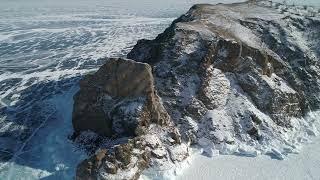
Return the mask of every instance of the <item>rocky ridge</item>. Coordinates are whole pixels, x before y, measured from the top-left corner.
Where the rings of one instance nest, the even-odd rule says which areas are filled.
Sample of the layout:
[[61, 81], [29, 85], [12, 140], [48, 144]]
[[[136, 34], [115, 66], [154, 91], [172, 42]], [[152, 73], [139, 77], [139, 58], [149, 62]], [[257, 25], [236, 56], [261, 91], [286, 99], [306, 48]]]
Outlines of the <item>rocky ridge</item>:
[[252, 156], [260, 154], [272, 154], [281, 160], [285, 154], [294, 152], [305, 141], [304, 136], [317, 134], [315, 119], [305, 118], [308, 112], [319, 109], [320, 71], [319, 65], [320, 53], [320, 14], [310, 7], [290, 7], [282, 4], [263, 1], [256, 4], [243, 3], [211, 5], [207, 4], [195, 5], [154, 40], [140, 40], [128, 55], [128, 59], [109, 59], [96, 74], [85, 77], [80, 84], [80, 90], [76, 95], [73, 116], [73, 124], [77, 137], [81, 132], [89, 130], [106, 137], [117, 139], [126, 137], [124, 143], [107, 148], [102, 148], [94, 155], [80, 164], [77, 171], [77, 179], [137, 179], [143, 170], [148, 167], [161, 171], [171, 169], [189, 156], [189, 144], [198, 145], [203, 148], [205, 154], [212, 156], [216, 154], [238, 154]]
[[[114, 139], [122, 139], [123, 141], [114, 146], [107, 149], [102, 148], [93, 156], [89, 159], [82, 162], [78, 167], [76, 179], [136, 179], [143, 169], [152, 164], [158, 164], [171, 161], [172, 163], [184, 160], [188, 155], [188, 146], [181, 142], [181, 138], [179, 132], [164, 107], [154, 87], [154, 81], [150, 65], [126, 59], [116, 58], [110, 58], [95, 74], [86, 76], [80, 83], [80, 91], [74, 96], [75, 100], [73, 115], [73, 123], [76, 137], [83, 132], [92, 131], [100, 135]], [[77, 141], [83, 137], [81, 134]]]

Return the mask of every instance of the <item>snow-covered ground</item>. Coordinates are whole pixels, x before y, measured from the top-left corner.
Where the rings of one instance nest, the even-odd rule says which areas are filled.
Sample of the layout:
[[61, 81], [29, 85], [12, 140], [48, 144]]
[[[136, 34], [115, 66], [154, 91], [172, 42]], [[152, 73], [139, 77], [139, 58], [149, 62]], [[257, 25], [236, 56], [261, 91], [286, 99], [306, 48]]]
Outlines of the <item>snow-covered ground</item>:
[[[180, 172], [177, 177], [178, 180], [191, 180], [195, 179], [202, 180], [214, 179], [227, 180], [266, 180], [275, 179], [279, 180], [283, 179], [300, 180], [318, 180], [320, 177], [320, 137], [318, 132], [314, 136], [306, 135], [300, 139], [303, 139], [303, 143], [297, 146], [296, 151], [285, 156], [283, 160], [280, 160], [276, 155], [262, 155], [256, 156], [255, 154], [239, 155], [219, 155], [211, 157], [201, 154], [202, 151], [197, 151], [188, 161], [189, 166]], [[306, 118], [314, 122], [315, 128], [319, 130], [320, 126], [320, 111], [309, 114]]]
[[256, 157], [249, 157], [229, 155], [222, 155], [210, 158], [200, 154], [195, 155], [191, 161], [190, 167], [185, 169], [177, 179], [180, 180], [195, 180], [193, 179], [202, 180], [216, 179], [223, 180], [268, 180], [272, 179], [283, 180], [318, 180], [320, 177], [320, 138], [317, 137], [309, 144], [304, 147], [299, 154], [291, 154], [284, 160], [273, 159], [272, 157], [264, 155]]

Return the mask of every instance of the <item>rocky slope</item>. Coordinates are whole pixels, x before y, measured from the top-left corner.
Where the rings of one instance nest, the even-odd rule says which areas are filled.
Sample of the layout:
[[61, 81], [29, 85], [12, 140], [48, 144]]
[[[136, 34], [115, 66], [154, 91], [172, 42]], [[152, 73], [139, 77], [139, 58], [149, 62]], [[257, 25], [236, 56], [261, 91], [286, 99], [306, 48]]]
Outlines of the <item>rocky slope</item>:
[[80, 83], [81, 90], [76, 94], [73, 116], [73, 123], [77, 139], [83, 139], [82, 132], [89, 130], [102, 136], [112, 138], [116, 143], [100, 146], [100, 151], [79, 165], [77, 172], [77, 179], [137, 179], [143, 170], [148, 167], [160, 170], [172, 169], [189, 155], [189, 145], [199, 145], [207, 155], [211, 156], [219, 153], [255, 156], [261, 153], [272, 154], [281, 159], [284, 154], [292, 152], [303, 142], [305, 135], [315, 135], [317, 131], [313, 121], [305, 117], [308, 112], [319, 108], [320, 76], [319, 60], [320, 56], [320, 14], [313, 9], [306, 7], [290, 7], [280, 4], [262, 1], [257, 4], [246, 3], [210, 5], [206, 4], [193, 6], [186, 14], [175, 20], [169, 28], [153, 40], [140, 40], [128, 55], [128, 59], [109, 59], [96, 74], [86, 76]]
[[134, 179], [138, 178], [141, 171], [151, 164], [159, 164], [167, 162], [180, 162], [186, 158], [188, 154], [188, 146], [181, 142], [181, 138], [178, 130], [174, 125], [155, 89], [153, 76], [150, 65], [125, 59], [109, 59], [105, 65], [100, 68], [100, 70], [93, 75], [89, 75], [80, 82], [80, 91], [75, 95], [75, 99], [73, 115], [73, 124], [78, 143], [86, 135], [79, 135], [81, 132], [92, 131], [100, 135], [122, 141], [113, 146], [101, 147], [97, 154], [82, 162], [78, 167], [76, 179]]

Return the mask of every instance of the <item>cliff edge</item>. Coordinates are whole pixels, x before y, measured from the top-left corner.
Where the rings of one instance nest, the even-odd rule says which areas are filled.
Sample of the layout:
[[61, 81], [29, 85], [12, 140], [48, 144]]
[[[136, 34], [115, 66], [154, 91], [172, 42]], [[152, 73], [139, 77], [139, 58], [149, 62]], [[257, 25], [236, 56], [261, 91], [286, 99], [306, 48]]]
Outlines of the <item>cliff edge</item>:
[[79, 165], [76, 179], [137, 179], [145, 168], [155, 169], [160, 174], [165, 171], [172, 170], [189, 156], [189, 145], [202, 147], [205, 155], [212, 156], [218, 154], [236, 154], [254, 156], [261, 154], [271, 154], [282, 160], [287, 153], [293, 153], [304, 141], [305, 135], [314, 135], [318, 133], [315, 119], [307, 118], [309, 112], [319, 109], [320, 75], [320, 13], [311, 8], [287, 6], [282, 4], [263, 1], [256, 4], [241, 3], [212, 5], [206, 4], [195, 5], [154, 40], [140, 40], [126, 57], [129, 59], [109, 59], [96, 74], [86, 76], [80, 83], [80, 90], [74, 97], [73, 125], [78, 139], [84, 131], [92, 131], [107, 139], [111, 138], [119, 142], [107, 147], [103, 147], [93, 156]]

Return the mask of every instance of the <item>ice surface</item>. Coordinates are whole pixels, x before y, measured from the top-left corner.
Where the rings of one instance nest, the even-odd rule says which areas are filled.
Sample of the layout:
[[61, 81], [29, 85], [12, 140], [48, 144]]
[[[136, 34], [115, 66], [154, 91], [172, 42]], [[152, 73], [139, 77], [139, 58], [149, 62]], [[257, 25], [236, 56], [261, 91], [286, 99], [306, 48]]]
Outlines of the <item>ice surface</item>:
[[[74, 171], [77, 164], [86, 157], [85, 153], [75, 148], [75, 147], [68, 138], [71, 132], [71, 117], [73, 100], [72, 98], [74, 93], [79, 89], [75, 86], [63, 93], [48, 99], [53, 110], [52, 112], [48, 114], [47, 118], [29, 137], [15, 154], [10, 161], [1, 163], [0, 175], [1, 179], [37, 179], [41, 178], [68, 179], [74, 175]], [[57, 116], [54, 120], [50, 122], [52, 116]]]
[[188, 1], [177, 1], [171, 0], [150, 2], [142, 0], [138, 3], [126, 0], [122, 1], [113, 0], [109, 1], [96, 0], [92, 1], [76, 0], [67, 1], [61, 0], [53, 1], [43, 0], [13, 1], [2, 1], [0, 7], [0, 154], [1, 158], [0, 165], [0, 179], [37, 179], [46, 177], [52, 179], [73, 179], [75, 168], [79, 161], [86, 157], [66, 138], [72, 134], [71, 117], [72, 97], [76, 90], [76, 86], [81, 76], [95, 70], [106, 61], [102, 58], [110, 56], [125, 56], [138, 39], [146, 38], [151, 39], [164, 30], [176, 17], [185, 12], [192, 4], [200, 1], [196, 0]]
[[[139, 0], [139, 2], [126, 0], [121, 1], [115, 0], [106, 1], [100, 0], [87, 1], [83, 0], [58, 0], [54, 1], [44, 0], [32, 0], [26, 1], [10, 0], [2, 0], [0, 6], [0, 151], [8, 154], [4, 161], [0, 160], [0, 179], [8, 180], [31, 179], [73, 179], [76, 165], [87, 156], [80, 150], [75, 147], [67, 137], [72, 133], [71, 118], [72, 96], [77, 90], [78, 79], [83, 75], [95, 70], [105, 61], [101, 58], [109, 56], [124, 56], [138, 40], [144, 38], [151, 39], [161, 32], [170, 24], [172, 20], [188, 10], [195, 3], [235, 2], [237, 0], [208, 0], [169, 0], [159, 1]], [[187, 166], [190, 161], [186, 160], [181, 164], [176, 164], [165, 176], [169, 180]], [[313, 135], [318, 133], [317, 129], [306, 122], [306, 134]], [[193, 92], [192, 83], [190, 89], [181, 92], [186, 101]], [[300, 149], [299, 143], [308, 141], [304, 136], [297, 138], [296, 149]], [[216, 155], [217, 151], [213, 147], [207, 150], [209, 155]], [[226, 145], [224, 153], [228, 153], [233, 148]], [[317, 4], [319, 0], [308, 0], [309, 3]], [[244, 153], [251, 152], [246, 148], [242, 148]], [[189, 119], [194, 129], [198, 127]], [[194, 47], [190, 46], [190, 53]], [[151, 172], [154, 176], [158, 172]]]

